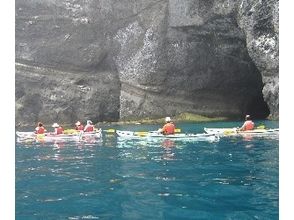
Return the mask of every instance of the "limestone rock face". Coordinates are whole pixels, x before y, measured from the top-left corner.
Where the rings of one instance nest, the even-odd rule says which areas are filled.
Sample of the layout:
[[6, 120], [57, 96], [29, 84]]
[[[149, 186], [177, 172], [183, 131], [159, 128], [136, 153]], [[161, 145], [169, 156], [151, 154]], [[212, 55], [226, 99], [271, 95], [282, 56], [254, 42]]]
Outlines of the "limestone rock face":
[[241, 0], [238, 9], [238, 16], [237, 16], [239, 25], [245, 33], [248, 51], [251, 58], [261, 73], [264, 86], [263, 91], [264, 98], [270, 109], [271, 117], [277, 119], [279, 116], [279, 1], [277, 0], [260, 1], [250, 0]]
[[71, 1], [67, 0], [54, 1], [48, 0], [16, 0], [16, 122], [20, 125], [31, 125], [40, 120], [46, 123], [72, 123], [76, 120], [115, 121], [122, 119], [171, 115], [183, 112], [190, 112], [210, 116], [242, 117], [248, 113], [256, 117], [266, 117], [268, 113], [268, 104], [272, 118], [278, 118], [278, 1], [268, 1], [264, 3], [254, 0], [184, 0], [139, 0], [135, 1], [127, 0], [90, 0], [86, 1], [78, 0]]

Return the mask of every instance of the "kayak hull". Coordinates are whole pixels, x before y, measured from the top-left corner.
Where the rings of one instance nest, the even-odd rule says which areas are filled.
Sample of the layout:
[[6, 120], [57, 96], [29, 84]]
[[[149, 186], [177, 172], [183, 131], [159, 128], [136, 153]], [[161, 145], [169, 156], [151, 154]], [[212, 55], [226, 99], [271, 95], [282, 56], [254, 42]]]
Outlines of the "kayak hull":
[[199, 141], [211, 141], [211, 142], [220, 140], [219, 139], [219, 137], [213, 134], [204, 134], [206, 133], [198, 134], [186, 134], [182, 133], [169, 135], [164, 135], [160, 133], [156, 132], [147, 132], [146, 134], [142, 135], [138, 132], [117, 130], [116, 133], [118, 137], [119, 140], [126, 140], [130, 139], [137, 140], [154, 140], [159, 139], [159, 140], [163, 139], [180, 140]]
[[260, 136], [267, 136], [278, 135], [279, 133], [279, 129], [257, 129], [245, 131], [238, 131], [237, 128], [204, 128], [204, 131], [208, 134], [213, 134], [221, 136], [235, 136], [239, 135], [244, 136], [242, 135]]
[[48, 142], [61, 141], [81, 141], [85, 139], [93, 138], [98, 139], [102, 138], [102, 133], [100, 129], [99, 131], [95, 132], [85, 132], [73, 134], [61, 134], [57, 135], [48, 133], [42, 134], [36, 134], [32, 132], [16, 132], [17, 137], [17, 141], [19, 142], [32, 140]]

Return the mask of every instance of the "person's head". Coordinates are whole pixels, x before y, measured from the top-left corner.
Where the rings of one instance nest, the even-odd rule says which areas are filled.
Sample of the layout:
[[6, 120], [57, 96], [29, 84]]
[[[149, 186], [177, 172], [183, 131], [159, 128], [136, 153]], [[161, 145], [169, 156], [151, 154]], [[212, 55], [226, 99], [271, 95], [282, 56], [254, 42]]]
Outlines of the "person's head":
[[56, 123], [55, 123], [51, 126], [54, 128], [58, 128], [60, 126]]
[[38, 122], [38, 127], [42, 127], [44, 125], [40, 122]]
[[171, 118], [170, 117], [166, 117], [165, 120], [166, 123], [171, 122]]
[[94, 123], [90, 120], [87, 120], [87, 124], [92, 125]]
[[245, 120], [250, 120], [251, 119], [250, 115], [246, 115], [245, 118]]
[[78, 120], [75, 124], [76, 126], [80, 126], [81, 124], [80, 120], [79, 122]]

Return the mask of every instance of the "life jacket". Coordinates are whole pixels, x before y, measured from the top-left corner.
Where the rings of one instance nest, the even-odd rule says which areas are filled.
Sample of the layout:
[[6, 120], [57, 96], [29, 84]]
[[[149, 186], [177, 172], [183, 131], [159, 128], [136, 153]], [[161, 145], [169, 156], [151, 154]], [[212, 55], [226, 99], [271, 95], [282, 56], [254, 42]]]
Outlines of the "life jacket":
[[57, 135], [62, 134], [63, 134], [63, 128], [62, 127], [58, 127], [57, 129], [56, 127], [56, 133]]
[[167, 134], [166, 135], [170, 134], [174, 134], [175, 132], [175, 125], [172, 123], [167, 123], [163, 126], [162, 131], [163, 129], [163, 134]]
[[84, 130], [84, 126], [82, 125], [78, 125], [80, 126], [76, 126], [76, 130], [80, 130], [78, 131], [83, 130]]
[[88, 132], [93, 132], [94, 130], [94, 126], [92, 125], [86, 125], [85, 128], [85, 130], [83, 131]]
[[245, 132], [247, 130], [253, 130], [254, 128], [254, 123], [250, 120], [249, 120], [245, 122], [245, 130], [244, 128]]
[[45, 133], [45, 129], [42, 125], [42, 127], [36, 127], [36, 129], [35, 129], [37, 134], [44, 134]]

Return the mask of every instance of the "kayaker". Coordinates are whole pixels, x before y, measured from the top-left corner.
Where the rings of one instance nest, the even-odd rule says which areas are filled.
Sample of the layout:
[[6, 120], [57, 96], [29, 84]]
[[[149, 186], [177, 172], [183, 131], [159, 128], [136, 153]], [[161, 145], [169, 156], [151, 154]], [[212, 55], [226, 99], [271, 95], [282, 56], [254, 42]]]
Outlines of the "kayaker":
[[92, 121], [91, 120], [87, 120], [87, 123], [85, 127], [84, 128], [84, 132], [93, 132], [94, 130], [94, 126]]
[[161, 133], [165, 135], [174, 134], [175, 132], [175, 126], [171, 120], [171, 118], [170, 117], [166, 117], [165, 120], [166, 123], [161, 129], [157, 130]]
[[55, 122], [52, 126], [54, 129], [54, 134], [57, 135], [65, 133], [64, 132], [64, 131], [63, 127], [56, 123]]
[[35, 129], [35, 133], [38, 134], [44, 134], [47, 130], [44, 128], [43, 123], [39, 122], [38, 121], [37, 127]]
[[84, 126], [82, 125], [80, 121], [78, 121], [74, 124], [76, 125], [75, 129], [79, 131], [83, 131], [84, 130]]
[[245, 117], [245, 121], [241, 128], [239, 129], [238, 130], [238, 131], [242, 131], [253, 130], [254, 128], [254, 123], [251, 119], [250, 115], [246, 115]]

